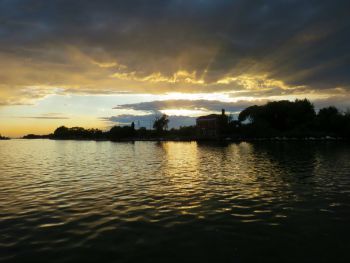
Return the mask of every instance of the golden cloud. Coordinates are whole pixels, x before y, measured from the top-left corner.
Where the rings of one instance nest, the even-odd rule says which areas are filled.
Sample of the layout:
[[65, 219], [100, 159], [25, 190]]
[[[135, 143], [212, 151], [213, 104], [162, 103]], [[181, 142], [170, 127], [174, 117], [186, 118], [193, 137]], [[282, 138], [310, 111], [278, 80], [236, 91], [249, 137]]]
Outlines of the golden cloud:
[[[49, 45], [44, 48], [32, 48], [0, 53], [0, 77], [1, 81], [0, 92], [0, 105], [31, 104], [36, 100], [51, 94], [81, 93], [88, 94], [115, 94], [123, 92], [157, 94], [173, 92], [184, 93], [217, 93], [224, 92], [236, 95], [249, 94], [257, 99], [271, 96], [301, 94], [309, 94], [313, 89], [304, 85], [291, 85], [280, 79], [270, 77], [268, 73], [254, 69], [254, 73], [243, 73], [239, 71], [230, 70], [225, 74], [212, 78], [207, 77], [210, 70], [209, 66], [202, 72], [183, 67], [179, 65], [177, 70], [173, 71], [166, 69], [168, 64], [163, 64], [166, 70], [150, 72], [143, 70], [148, 68], [148, 63], [136, 66], [130, 66], [120, 62], [118, 58], [100, 48], [85, 49], [70, 45], [59, 46], [55, 45]], [[333, 96], [340, 93], [335, 89], [328, 89], [329, 94]], [[241, 62], [240, 67], [244, 68], [245, 63]], [[249, 64], [253, 62], [245, 61]]]

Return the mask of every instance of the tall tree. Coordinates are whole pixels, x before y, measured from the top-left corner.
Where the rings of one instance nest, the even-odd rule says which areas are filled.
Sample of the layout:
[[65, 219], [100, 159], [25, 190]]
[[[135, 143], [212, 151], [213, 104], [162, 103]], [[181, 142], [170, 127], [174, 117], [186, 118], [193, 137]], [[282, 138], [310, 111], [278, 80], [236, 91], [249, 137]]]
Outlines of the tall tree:
[[169, 120], [167, 115], [163, 114], [162, 116], [157, 116], [154, 121], [153, 126], [153, 128], [158, 132], [156, 133], [161, 133], [168, 128], [168, 126]]

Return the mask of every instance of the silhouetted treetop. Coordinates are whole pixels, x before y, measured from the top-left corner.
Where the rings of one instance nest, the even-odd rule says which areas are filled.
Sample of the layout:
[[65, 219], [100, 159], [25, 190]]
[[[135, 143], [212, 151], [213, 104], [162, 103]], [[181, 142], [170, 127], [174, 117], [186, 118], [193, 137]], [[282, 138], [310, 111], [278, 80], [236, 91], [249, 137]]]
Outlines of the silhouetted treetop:
[[154, 121], [153, 128], [159, 133], [161, 133], [168, 128], [168, 126], [169, 120], [167, 115], [163, 114], [162, 116], [157, 116]]
[[109, 138], [112, 140], [118, 140], [128, 138], [133, 138], [135, 135], [135, 126], [133, 122], [131, 125], [132, 126], [115, 126], [110, 129], [109, 134]]
[[81, 127], [76, 127], [68, 128], [64, 126], [61, 126], [55, 130], [53, 134], [53, 138], [58, 139], [99, 139], [103, 138], [104, 135], [102, 131], [98, 129], [85, 129]]
[[247, 108], [240, 113], [238, 118], [241, 123], [247, 121], [253, 124], [261, 124], [266, 125], [272, 128], [280, 131], [284, 131], [296, 128], [296, 127], [304, 125], [313, 120], [316, 114], [313, 105], [309, 101], [305, 99], [306, 100], [297, 100], [293, 102], [285, 100], [282, 101], [270, 102], [264, 105], [260, 106], [255, 105]]

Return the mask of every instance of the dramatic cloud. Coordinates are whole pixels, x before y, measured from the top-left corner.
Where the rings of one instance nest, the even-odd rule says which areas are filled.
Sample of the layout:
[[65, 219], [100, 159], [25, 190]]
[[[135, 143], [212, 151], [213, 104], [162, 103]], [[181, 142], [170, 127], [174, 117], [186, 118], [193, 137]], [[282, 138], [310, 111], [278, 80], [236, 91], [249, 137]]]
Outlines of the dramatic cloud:
[[[328, 91], [329, 97], [338, 95], [338, 87], [349, 91], [350, 77], [348, 73], [350, 64], [350, 21], [348, 17], [349, 1], [337, 0], [332, 1], [326, 0], [275, 0], [270, 1], [220, 0], [213, 1], [199, 0], [184, 1], [170, 0], [143, 1], [139, 0], [117, 1], [107, 0], [89, 1], [4, 0], [0, 0], [0, 66], [1, 94], [0, 105], [31, 103], [32, 100], [49, 94], [66, 93], [108, 94], [122, 92], [148, 93], [181, 92], [247, 92], [256, 98], [277, 95], [306, 94]], [[47, 87], [41, 92], [24, 92], [29, 87]]]
[[[133, 122], [137, 123], [141, 126], [148, 127], [154, 120], [155, 116], [165, 113], [169, 115], [172, 122], [172, 127], [176, 127], [189, 125], [193, 125], [195, 122], [195, 118], [199, 116], [214, 113], [220, 113], [223, 108], [226, 112], [236, 118], [241, 111], [250, 106], [255, 105], [262, 105], [268, 102], [268, 100], [260, 100], [248, 101], [244, 100], [235, 102], [225, 102], [214, 100], [164, 100], [162, 101], [156, 101], [127, 104], [122, 104], [115, 107], [116, 112], [119, 110], [132, 110], [141, 114], [133, 115], [127, 115], [123, 114], [104, 119], [109, 121], [118, 123], [121, 125]], [[317, 99], [312, 101], [317, 112], [321, 108], [333, 105], [337, 106], [340, 110], [345, 111], [350, 110], [348, 98], [347, 96], [340, 97], [338, 96], [325, 99]], [[190, 115], [188, 116], [182, 116], [184, 115]]]
[[120, 125], [130, 125], [131, 121], [135, 123], [137, 127], [144, 127], [151, 128], [154, 121], [155, 117], [165, 113], [169, 116], [169, 128], [177, 128], [181, 126], [187, 126], [195, 124], [196, 117], [216, 112], [220, 112], [224, 108], [228, 114], [232, 114], [235, 118], [240, 111], [254, 104], [263, 104], [268, 102], [264, 100], [254, 101], [255, 102], [248, 101], [228, 102], [224, 102], [216, 100], [163, 100], [161, 101], [156, 101], [144, 102], [129, 104], [122, 104], [115, 107], [116, 113], [120, 110], [131, 110], [139, 114], [135, 115], [127, 114], [122, 114], [115, 116], [103, 118], [103, 120]]
[[197, 110], [201, 111], [216, 112], [220, 112], [223, 108], [228, 112], [239, 112], [243, 109], [252, 105], [253, 103], [258, 104], [263, 104], [267, 102], [263, 100], [251, 102], [252, 101], [239, 101], [234, 103], [230, 102], [225, 102], [213, 100], [165, 100], [161, 101], [144, 102], [132, 104], [123, 104], [116, 107], [113, 109], [129, 109], [138, 111], [155, 112], [159, 112], [163, 110], [172, 109], [180, 109], [196, 111]]

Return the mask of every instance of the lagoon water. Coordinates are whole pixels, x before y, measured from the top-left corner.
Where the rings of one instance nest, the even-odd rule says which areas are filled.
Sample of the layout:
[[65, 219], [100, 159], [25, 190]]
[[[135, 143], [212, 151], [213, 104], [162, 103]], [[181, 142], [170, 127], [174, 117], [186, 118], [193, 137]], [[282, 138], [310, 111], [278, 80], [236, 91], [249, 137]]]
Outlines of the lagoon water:
[[326, 262], [350, 262], [350, 144], [338, 142], [268, 142], [231, 144], [225, 147], [191, 142], [145, 142], [123, 143], [79, 141], [20, 140], [0, 141], [0, 262], [233, 262], [260, 261], [297, 262], [303, 261]]

